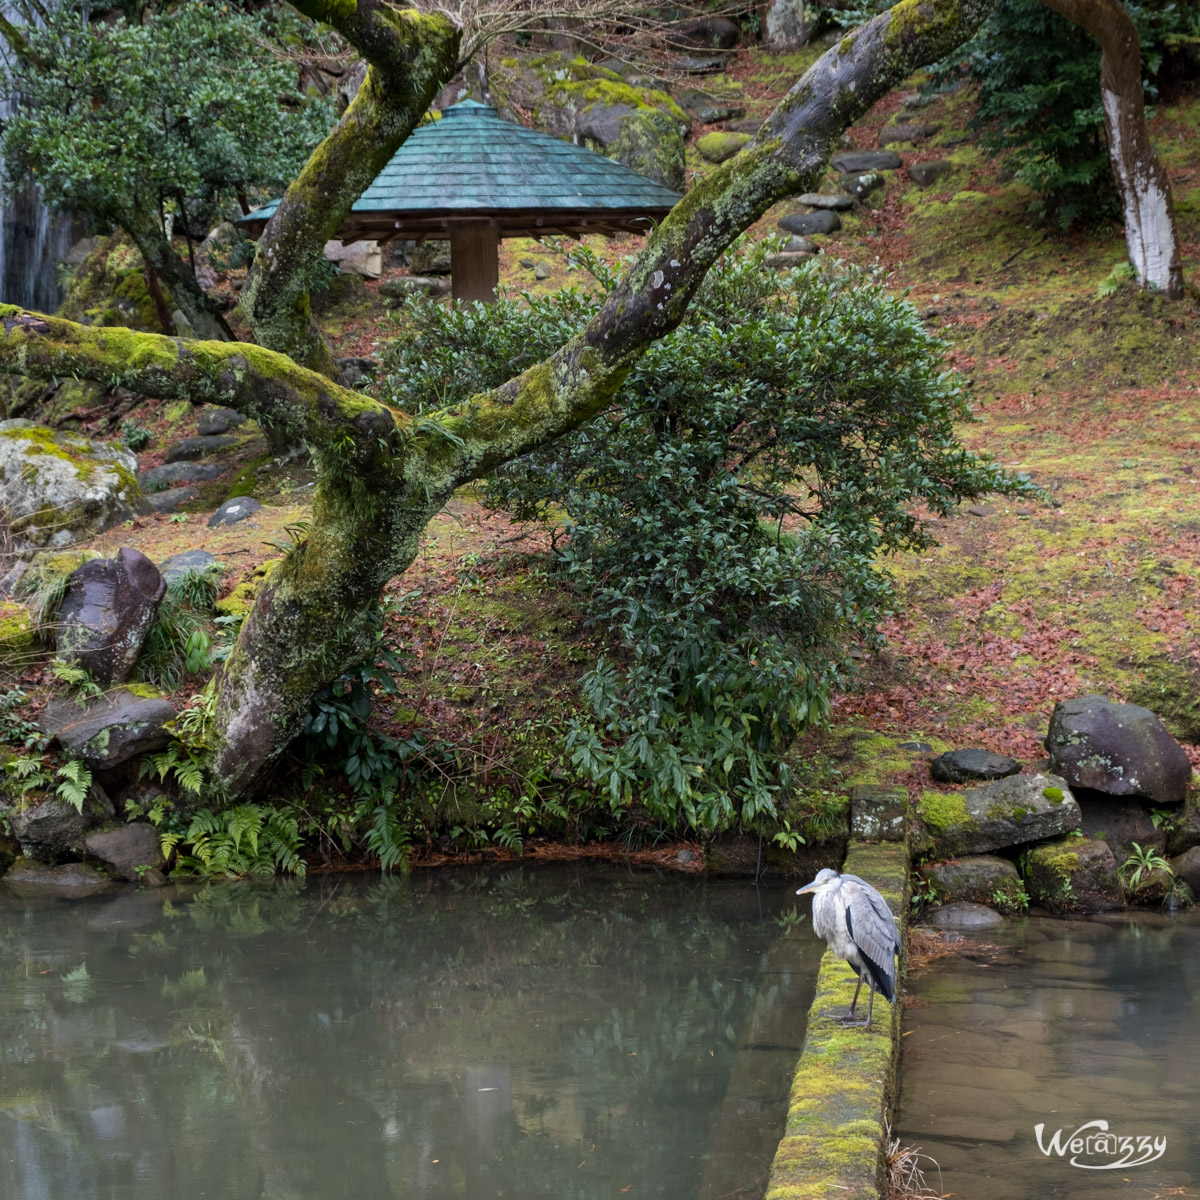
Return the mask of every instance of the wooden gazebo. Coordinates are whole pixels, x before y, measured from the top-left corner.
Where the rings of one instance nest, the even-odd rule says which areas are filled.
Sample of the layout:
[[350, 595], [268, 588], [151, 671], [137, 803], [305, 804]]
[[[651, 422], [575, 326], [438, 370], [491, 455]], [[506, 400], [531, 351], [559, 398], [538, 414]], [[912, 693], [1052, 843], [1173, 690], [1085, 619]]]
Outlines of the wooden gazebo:
[[[446, 109], [440, 119], [418, 127], [355, 204], [337, 233], [344, 245], [367, 239], [384, 244], [397, 238], [450, 240], [453, 296], [462, 300], [493, 300], [498, 279], [498, 248], [501, 237], [554, 235], [580, 236], [590, 233], [645, 232], [668, 213], [681, 197], [670, 189], [592, 151], [499, 118], [496, 108], [467, 100]], [[246, 215], [238, 223], [258, 238], [277, 205], [277, 200]]]

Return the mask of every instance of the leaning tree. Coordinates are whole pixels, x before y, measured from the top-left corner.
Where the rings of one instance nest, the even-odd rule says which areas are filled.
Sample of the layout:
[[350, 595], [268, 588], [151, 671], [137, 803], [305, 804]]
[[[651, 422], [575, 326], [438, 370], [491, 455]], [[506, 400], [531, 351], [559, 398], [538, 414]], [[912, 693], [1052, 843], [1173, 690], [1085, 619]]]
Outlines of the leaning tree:
[[337, 385], [330, 350], [310, 319], [307, 281], [313, 260], [337, 230], [351, 205], [422, 118], [438, 89], [459, 67], [461, 31], [445, 13], [397, 9], [384, 0], [295, 0], [302, 13], [334, 27], [370, 64], [356, 98], [289, 188], [264, 233], [241, 304], [261, 345], [195, 341], [116, 329], [97, 329], [1, 305], [0, 369], [41, 378], [71, 375], [101, 380], [154, 396], [228, 405], [310, 447], [318, 475], [308, 533], [274, 568], [218, 677], [208, 741], [212, 779], [234, 798], [263, 785], [273, 762], [296, 733], [315, 693], [373, 646], [372, 614], [382, 587], [412, 563], [422, 530], [457, 488], [596, 416], [608, 405], [640, 354], [679, 324], [704, 275], [727, 246], [777, 200], [816, 187], [834, 141], [849, 124], [918, 67], [944, 57], [972, 36], [998, 0], [905, 0], [839, 41], [800, 78], [747, 147], [693, 188], [656, 231], [592, 320], [555, 354], [492, 390], [441, 411], [414, 416]]

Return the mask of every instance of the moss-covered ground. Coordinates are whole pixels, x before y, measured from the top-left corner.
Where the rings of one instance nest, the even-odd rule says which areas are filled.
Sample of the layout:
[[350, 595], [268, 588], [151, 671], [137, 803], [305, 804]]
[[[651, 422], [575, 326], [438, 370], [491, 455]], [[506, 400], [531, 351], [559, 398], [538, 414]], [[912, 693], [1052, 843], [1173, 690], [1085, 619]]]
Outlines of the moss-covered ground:
[[[915, 801], [929, 791], [927, 753], [899, 748], [914, 739], [934, 749], [973, 744], [1035, 760], [1055, 700], [1091, 691], [1150, 704], [1189, 743], [1200, 737], [1200, 663], [1193, 651], [1200, 628], [1200, 519], [1195, 516], [1200, 418], [1195, 299], [1169, 304], [1112, 275], [1125, 256], [1120, 226], [1112, 221], [1063, 233], [1029, 214], [1030, 196], [983, 152], [968, 125], [975, 103], [970, 87], [936, 97], [918, 116], [938, 130], [927, 142], [896, 147], [907, 163], [947, 158], [953, 169], [926, 190], [896, 171], [830, 236], [816, 239], [824, 252], [878, 267], [924, 313], [930, 329], [949, 342], [948, 364], [961, 372], [974, 419], [959, 430], [966, 444], [1035, 479], [1046, 491], [1040, 501], [995, 501], [934, 524], [938, 547], [888, 562], [899, 589], [884, 652], [862, 661], [860, 685], [836, 699], [832, 726], [806, 735], [795, 747], [814, 819], [841, 819], [834, 802], [858, 782], [910, 785]], [[386, 641], [411, 656], [398, 696], [378, 698], [376, 721], [397, 736], [418, 728], [453, 751], [485, 789], [569, 773], [553, 740], [563, 715], [579, 703], [578, 679], [605, 641], [574, 594], [547, 582], [548, 543], [543, 531], [485, 511], [465, 492], [427, 529], [419, 560], [391, 586]], [[205, 484], [181, 517], [145, 516], [90, 543], [105, 554], [131, 543], [156, 558], [202, 545], [226, 565], [221, 592], [243, 606], [252, 574], [304, 518], [311, 474], [301, 460], [276, 461], [254, 426], [243, 426], [220, 479]], [[1191, 157], [1200, 99], [1160, 105], [1151, 128], [1172, 176], [1188, 278], [1200, 267], [1200, 179]], [[380, 295], [380, 281], [342, 283], [313, 305], [339, 356], [374, 354], [397, 318]], [[818, 51], [782, 56], [747, 49], [702, 86], [762, 119]], [[125, 421], [149, 433], [141, 466], [155, 466], [172, 440], [195, 432], [194, 413], [185, 403], [141, 405], [123, 399], [53, 420], [90, 434], [113, 436]], [[582, 281], [568, 266], [566, 245], [522, 239], [502, 243], [501, 285], [543, 291]], [[900, 99], [922, 82], [913, 78], [849, 131], [858, 147], [874, 148], [881, 128], [905, 112]], [[253, 521], [210, 531], [205, 514], [230, 494], [252, 494], [265, 504]], [[610, 262], [637, 249], [639, 238], [590, 242]], [[778, 204], [752, 231], [764, 237], [796, 203]], [[235, 299], [242, 271], [220, 270], [216, 290]], [[711, 170], [689, 149], [689, 174]], [[387, 257], [385, 279], [403, 269]], [[695, 123], [692, 140], [714, 127]]]

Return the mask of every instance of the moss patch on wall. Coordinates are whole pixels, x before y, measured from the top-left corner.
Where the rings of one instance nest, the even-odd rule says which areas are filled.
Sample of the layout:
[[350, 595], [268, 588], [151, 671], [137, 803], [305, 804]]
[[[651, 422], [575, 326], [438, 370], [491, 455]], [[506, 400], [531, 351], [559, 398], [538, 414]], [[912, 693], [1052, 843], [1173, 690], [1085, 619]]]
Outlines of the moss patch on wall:
[[[877, 1200], [880, 1193], [887, 1114], [894, 1099], [900, 1028], [900, 1007], [876, 995], [873, 1028], [844, 1027], [834, 1019], [848, 1010], [858, 980], [850, 966], [827, 951], [821, 962], [814, 1001], [810, 1007], [805, 1042], [792, 1085], [785, 1133], [775, 1157], [766, 1200], [809, 1200], [814, 1197], [851, 1197], [855, 1200]], [[843, 869], [867, 880], [882, 893], [898, 920], [901, 943], [907, 910], [908, 856], [904, 844], [851, 844]], [[859, 1005], [867, 1003], [865, 987]]]

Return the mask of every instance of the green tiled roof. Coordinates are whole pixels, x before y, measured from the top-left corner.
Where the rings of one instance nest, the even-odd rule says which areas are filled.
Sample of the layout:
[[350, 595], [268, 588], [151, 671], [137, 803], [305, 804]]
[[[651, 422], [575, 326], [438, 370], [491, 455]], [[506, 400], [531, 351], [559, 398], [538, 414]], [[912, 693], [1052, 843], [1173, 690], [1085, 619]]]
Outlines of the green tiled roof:
[[[507, 210], [584, 213], [638, 210], [661, 216], [681, 198], [676, 192], [588, 149], [501, 119], [495, 108], [467, 100], [445, 110], [441, 119], [416, 128], [352, 208], [353, 213], [443, 214], [447, 216], [502, 213]], [[274, 201], [241, 218], [245, 223], [266, 221], [279, 203]]]

